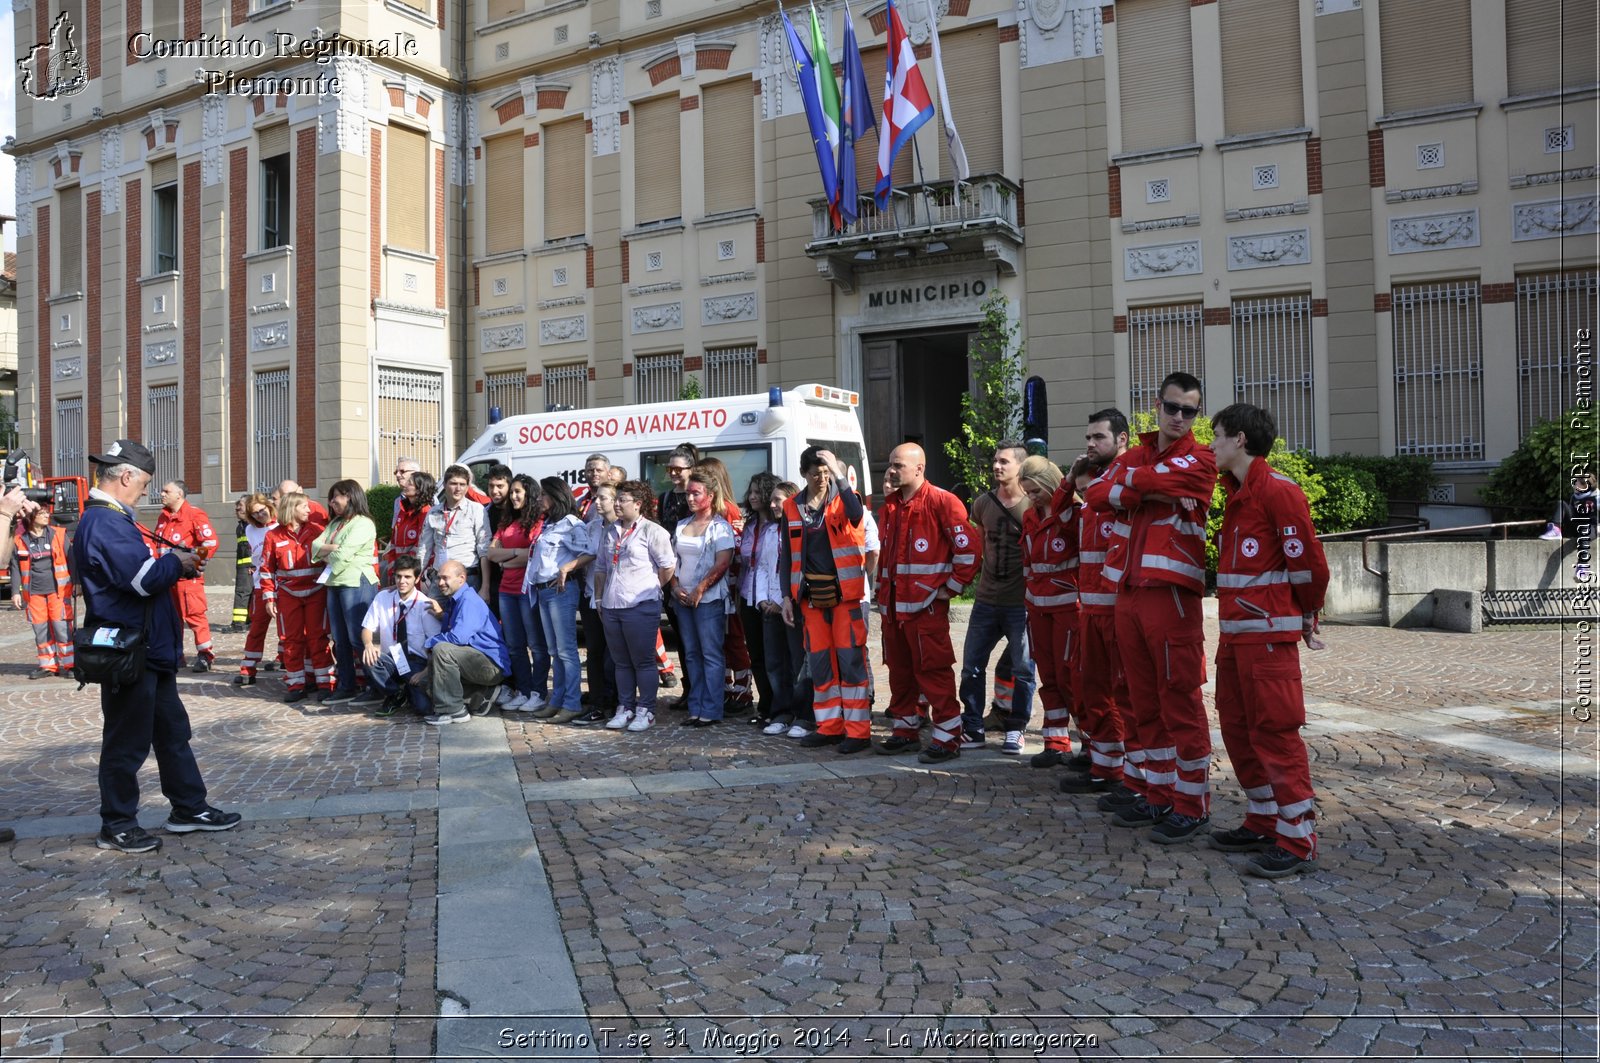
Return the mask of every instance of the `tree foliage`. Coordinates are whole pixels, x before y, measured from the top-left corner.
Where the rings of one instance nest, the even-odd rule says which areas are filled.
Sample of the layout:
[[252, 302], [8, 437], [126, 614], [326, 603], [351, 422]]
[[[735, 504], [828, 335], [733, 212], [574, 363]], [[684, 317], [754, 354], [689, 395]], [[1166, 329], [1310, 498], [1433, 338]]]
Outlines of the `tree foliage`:
[[1506, 520], [1547, 516], [1554, 502], [1569, 495], [1569, 479], [1578, 471], [1592, 471], [1596, 446], [1596, 419], [1591, 411], [1573, 409], [1558, 419], [1540, 422], [1528, 434], [1520, 446], [1492, 472], [1481, 496], [1487, 504], [1501, 510]]
[[1021, 439], [1023, 420], [1022, 382], [1025, 350], [1019, 339], [1020, 327], [1008, 314], [1009, 300], [997, 290], [982, 303], [983, 323], [969, 350], [972, 388], [961, 395], [961, 422], [958, 436], [943, 443], [945, 453], [950, 460], [955, 478], [974, 497], [989, 487], [991, 460], [997, 443], [1008, 438]]
[[374, 485], [367, 493], [368, 506], [380, 541], [386, 541], [391, 537], [394, 505], [394, 500], [400, 496], [400, 486], [391, 483]]

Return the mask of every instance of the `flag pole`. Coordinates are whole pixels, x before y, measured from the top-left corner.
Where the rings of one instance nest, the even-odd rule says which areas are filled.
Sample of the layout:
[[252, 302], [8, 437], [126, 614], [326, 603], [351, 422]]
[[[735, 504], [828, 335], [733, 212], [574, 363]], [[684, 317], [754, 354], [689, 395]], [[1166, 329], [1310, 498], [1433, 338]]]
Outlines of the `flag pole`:
[[929, 190], [925, 171], [920, 153], [920, 148], [914, 134], [912, 140], [913, 153], [925, 216], [930, 225], [933, 219], [929, 197]]

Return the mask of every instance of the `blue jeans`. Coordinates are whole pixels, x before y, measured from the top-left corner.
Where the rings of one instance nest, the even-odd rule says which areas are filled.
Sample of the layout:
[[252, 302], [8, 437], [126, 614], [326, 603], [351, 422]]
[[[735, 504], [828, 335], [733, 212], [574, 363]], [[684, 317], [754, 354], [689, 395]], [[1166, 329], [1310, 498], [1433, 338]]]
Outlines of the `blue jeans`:
[[528, 591], [534, 602], [546, 654], [553, 663], [553, 676], [550, 690], [549, 705], [559, 709], [580, 710], [581, 682], [582, 677], [577, 640], [577, 612], [581, 581], [573, 577], [567, 581], [565, 589], [558, 591], [554, 585], [543, 588], [534, 587]]
[[363, 620], [377, 592], [376, 584], [363, 581], [354, 586], [328, 586], [327, 591], [327, 621], [333, 638], [336, 664], [336, 689], [346, 691], [355, 689], [358, 663], [362, 650], [361, 628]]
[[404, 677], [400, 676], [394, 662], [387, 653], [380, 654], [378, 660], [368, 671], [369, 681], [378, 689], [387, 694], [395, 693], [403, 687], [407, 692], [409, 704], [416, 712], [425, 715], [432, 711], [428, 685], [414, 685], [410, 679], [428, 667], [428, 659], [408, 652], [407, 657], [411, 672]]
[[1012, 709], [1007, 726], [1008, 730], [1024, 730], [1031, 714], [1031, 702], [1035, 687], [1035, 673], [1028, 643], [1026, 610], [1024, 606], [997, 606], [977, 601], [973, 606], [965, 639], [959, 693], [963, 711], [963, 734], [968, 737], [983, 736], [986, 704], [985, 674], [990, 656], [1001, 639], [1005, 638], [1015, 686]]
[[721, 720], [724, 714], [726, 603], [720, 598], [697, 606], [675, 605], [679, 635], [683, 643], [682, 654], [687, 670], [688, 689], [687, 702], [690, 716], [710, 720]]
[[499, 595], [500, 615], [504, 638], [511, 658], [513, 684], [519, 694], [537, 693], [543, 698], [547, 690], [551, 661], [544, 644], [540, 621], [530, 597], [519, 593], [514, 594], [501, 591]]

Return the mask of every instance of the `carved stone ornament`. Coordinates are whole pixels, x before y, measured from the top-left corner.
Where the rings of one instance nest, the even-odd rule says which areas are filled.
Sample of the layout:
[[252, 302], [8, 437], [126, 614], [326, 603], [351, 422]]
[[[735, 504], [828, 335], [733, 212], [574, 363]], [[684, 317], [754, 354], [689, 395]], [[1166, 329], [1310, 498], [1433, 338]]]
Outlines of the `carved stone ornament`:
[[122, 142], [120, 128], [110, 128], [101, 133], [101, 171], [104, 176], [101, 186], [102, 192], [102, 215], [110, 215], [120, 213], [122, 209], [122, 179], [116, 172], [122, 163]]
[[250, 350], [254, 352], [287, 346], [289, 342], [289, 324], [286, 320], [251, 327]]
[[147, 344], [144, 351], [144, 361], [146, 366], [159, 366], [175, 361], [177, 357], [177, 341], [166, 341], [161, 343]]
[[[905, 24], [906, 31], [913, 44], [920, 45], [926, 43], [930, 37], [930, 21], [928, 15], [928, 4], [922, 0], [912, 0], [897, 8]], [[949, 13], [949, 0], [934, 0], [935, 17], [941, 19]]]
[[1587, 235], [1600, 231], [1600, 197], [1589, 197], [1514, 204], [1513, 210], [1513, 240], [1519, 241]]
[[620, 58], [613, 56], [596, 61], [590, 65], [592, 152], [597, 157], [620, 153], [621, 130], [620, 111], [624, 104], [622, 97], [623, 86]]
[[339, 151], [364, 156], [367, 150], [368, 98], [368, 82], [371, 69], [371, 62], [358, 56], [339, 55], [332, 58], [329, 79], [338, 79], [338, 90], [323, 97], [323, 108], [318, 120], [319, 130], [319, 154], [331, 154]]
[[1391, 254], [1413, 253], [1453, 248], [1478, 246], [1480, 241], [1477, 210], [1390, 219], [1389, 241]]
[[1052, 35], [1060, 26], [1068, 10], [1067, 0], [1025, 0], [1027, 12], [1036, 26], [1048, 35]]
[[289, 309], [289, 304], [283, 300], [266, 303], [253, 305], [250, 310], [251, 315], [256, 315], [275, 312], [286, 311]]
[[587, 338], [587, 315], [575, 315], [568, 317], [547, 319], [540, 322], [540, 346], [582, 341]]
[[55, 365], [55, 378], [60, 379], [80, 378], [83, 374], [83, 358], [79, 357], [64, 358], [57, 361]]
[[675, 302], [648, 306], [635, 307], [632, 311], [632, 332], [636, 334], [679, 329], [683, 327], [682, 302]]
[[1188, 241], [1179, 243], [1131, 248], [1125, 249], [1125, 279], [1131, 281], [1170, 276], [1197, 274], [1201, 272], [1201, 254], [1199, 241]]
[[707, 325], [750, 320], [757, 318], [757, 298], [754, 291], [723, 296], [706, 297], [702, 299], [702, 323]]
[[17, 236], [22, 237], [31, 237], [33, 233], [34, 207], [29, 199], [33, 190], [33, 163], [31, 158], [24, 156], [15, 159], [15, 200], [17, 208]]
[[1241, 270], [1306, 263], [1310, 261], [1309, 248], [1309, 229], [1229, 238], [1227, 269]]
[[526, 328], [524, 324], [519, 323], [510, 325], [484, 328], [480, 330], [480, 351], [487, 352], [526, 349]]

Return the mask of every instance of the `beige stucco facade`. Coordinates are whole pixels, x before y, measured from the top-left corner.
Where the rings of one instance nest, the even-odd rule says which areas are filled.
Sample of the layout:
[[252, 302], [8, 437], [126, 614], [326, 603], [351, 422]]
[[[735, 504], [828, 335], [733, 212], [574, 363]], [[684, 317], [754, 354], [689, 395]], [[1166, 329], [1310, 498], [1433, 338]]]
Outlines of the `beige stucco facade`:
[[[1518, 442], [1519, 419], [1499, 412], [1524, 384], [1519, 285], [1528, 275], [1572, 275], [1592, 326], [1596, 256], [1596, 89], [1589, 82], [1513, 97], [1507, 79], [1506, 4], [1470, 3], [1471, 100], [1398, 114], [1384, 110], [1382, 3], [1295, 4], [1300, 124], [1231, 135], [1224, 120], [1223, 1], [1187, 6], [1193, 136], [1167, 145], [1125, 147], [1123, 32], [1152, 0], [1103, 7], [1074, 0], [935, 0], [946, 50], [991, 32], [995, 86], [991, 164], [955, 190], [938, 119], [916, 135], [922, 184], [838, 232], [826, 223], [810, 138], [771, 4], [730, 0], [392, 1], [386, 4], [186, 2], [180, 37], [264, 41], [266, 58], [133, 56], [129, 38], [154, 28], [156, 6], [71, 0], [85, 84], [53, 100], [18, 96], [19, 410], [23, 441], [57, 471], [78, 472], [87, 450], [121, 434], [142, 437], [209, 507], [287, 475], [320, 486], [344, 477], [381, 482], [402, 452], [442, 466], [483, 428], [489, 415], [660, 398], [693, 379], [707, 392], [823, 380], [861, 391], [872, 458], [908, 436], [936, 445], [951, 423], [965, 347], [987, 293], [1007, 295], [1034, 373], [1049, 383], [1051, 452], [1071, 457], [1089, 411], [1144, 400], [1168, 350], [1196, 359], [1213, 410], [1240, 396], [1295, 403], [1294, 430], [1322, 452], [1404, 453], [1430, 427], [1397, 375], [1395, 293], [1408, 308], [1440, 284], [1463, 285], [1479, 332], [1457, 394], [1480, 404], [1480, 440], [1438, 452], [1446, 479], [1468, 491]], [[582, 122], [581, 234], [547, 231], [552, 127]], [[490, 205], [486, 143], [521, 137], [521, 240]], [[677, 98], [677, 158], [639, 158], [641, 104]], [[308, 93], [204, 93], [194, 68], [304, 79]], [[282, 62], [269, 55], [277, 38], [312, 42], [317, 32], [397, 53]], [[749, 142], [708, 127], [706, 101], [735, 82], [749, 87]], [[753, 155], [749, 201], [729, 209], [707, 191], [725, 158]], [[63, 0], [17, 1], [17, 54], [48, 38]], [[640, 217], [649, 183], [677, 169], [677, 214]], [[853, 9], [863, 49], [883, 45], [881, 1]], [[840, 61], [843, 3], [818, 5], [834, 63]], [[901, 6], [913, 42], [926, 49], [928, 12], [919, 0]], [[1292, 350], [1278, 350], [1261, 321], [1294, 323]], [[156, 192], [176, 181], [176, 219], [168, 224]], [[80, 196], [77, 247], [62, 245]]]

